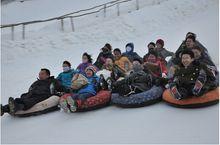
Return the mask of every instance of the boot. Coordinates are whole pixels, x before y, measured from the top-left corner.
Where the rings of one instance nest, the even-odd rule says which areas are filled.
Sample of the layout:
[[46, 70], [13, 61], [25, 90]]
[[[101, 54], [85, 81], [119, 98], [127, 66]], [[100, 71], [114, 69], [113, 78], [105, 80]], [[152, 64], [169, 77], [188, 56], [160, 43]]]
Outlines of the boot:
[[1, 103], [1, 116], [3, 116], [5, 112], [4, 111], [3, 105]]
[[16, 107], [15, 103], [14, 98], [10, 97], [8, 100], [9, 109], [9, 113], [12, 115], [14, 115], [17, 110], [16, 111]]
[[77, 105], [75, 100], [70, 96], [67, 97], [67, 102], [69, 106], [69, 108], [72, 113], [77, 111]]

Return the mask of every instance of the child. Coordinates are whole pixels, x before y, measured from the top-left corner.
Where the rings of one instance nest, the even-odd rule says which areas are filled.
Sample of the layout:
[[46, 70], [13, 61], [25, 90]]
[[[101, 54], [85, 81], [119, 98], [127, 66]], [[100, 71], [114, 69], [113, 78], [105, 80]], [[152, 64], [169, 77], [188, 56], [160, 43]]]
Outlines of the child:
[[71, 96], [67, 97], [66, 101], [61, 102], [64, 104], [60, 104], [61, 108], [63, 108], [65, 112], [68, 112], [68, 108], [67, 105], [71, 106], [70, 107], [70, 111], [73, 112], [75, 112], [77, 108], [77, 105], [76, 100], [79, 100], [84, 101], [88, 98], [97, 95], [96, 88], [99, 82], [99, 78], [97, 77], [96, 72], [97, 71], [95, 67], [93, 66], [89, 66], [85, 69], [86, 77], [88, 80], [88, 84], [82, 88], [78, 90], [77, 91], [76, 93]]
[[189, 97], [192, 96], [200, 96], [207, 92], [208, 91], [217, 87], [215, 83], [214, 84], [215, 78], [212, 73], [208, 70], [207, 66], [202, 63], [194, 61], [194, 54], [191, 50], [187, 49], [181, 52], [181, 66], [175, 72], [173, 80], [169, 83], [169, 88], [172, 95], [178, 100], [184, 99]]
[[65, 92], [70, 92], [71, 88], [70, 90], [71, 86], [71, 81], [73, 76], [79, 72], [77, 71], [76, 71], [73, 69], [71, 69], [71, 65], [70, 62], [66, 61], [64, 61], [62, 66], [63, 68], [63, 72], [59, 74], [57, 78], [56, 78], [61, 84], [65, 89]]

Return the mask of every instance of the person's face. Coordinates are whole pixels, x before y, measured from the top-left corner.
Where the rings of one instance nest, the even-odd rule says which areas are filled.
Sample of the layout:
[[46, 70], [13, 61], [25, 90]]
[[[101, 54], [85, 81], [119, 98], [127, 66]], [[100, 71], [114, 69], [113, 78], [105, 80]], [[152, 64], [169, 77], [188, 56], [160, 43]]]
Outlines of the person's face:
[[119, 59], [121, 57], [121, 53], [117, 51], [112, 52], [114, 53], [115, 59]]
[[86, 71], [86, 76], [88, 77], [92, 77], [93, 75], [93, 71], [89, 69]]
[[157, 49], [161, 49], [163, 47], [160, 43], [156, 43], [156, 47]]
[[186, 41], [186, 47], [189, 48], [193, 48], [194, 47], [194, 43], [192, 39], [188, 38]]
[[137, 65], [141, 65], [140, 62], [135, 60], [134, 62], [133, 60], [133, 66]]
[[49, 76], [46, 72], [47, 71], [42, 70], [44, 71], [40, 71], [39, 74], [39, 80], [44, 80], [50, 77]]
[[155, 63], [156, 61], [156, 56], [152, 54], [151, 53], [148, 57], [148, 62]]
[[85, 54], [82, 58], [82, 62], [85, 63], [89, 62], [88, 61], [87, 55], [86, 57]]
[[113, 63], [112, 59], [108, 58], [107, 57], [105, 64], [108, 65], [113, 65]]
[[149, 45], [148, 46], [149, 51], [150, 49], [154, 49], [155, 48], [154, 45], [151, 44]]
[[70, 70], [70, 66], [67, 64], [65, 63], [61, 66], [63, 67], [63, 71], [66, 72]]
[[201, 51], [200, 51], [197, 49], [192, 49], [192, 50], [194, 54], [195, 59], [197, 59], [201, 57]]
[[181, 58], [183, 66], [187, 67], [191, 64], [194, 59], [192, 58], [191, 57], [189, 54], [183, 54], [182, 56], [182, 60]]

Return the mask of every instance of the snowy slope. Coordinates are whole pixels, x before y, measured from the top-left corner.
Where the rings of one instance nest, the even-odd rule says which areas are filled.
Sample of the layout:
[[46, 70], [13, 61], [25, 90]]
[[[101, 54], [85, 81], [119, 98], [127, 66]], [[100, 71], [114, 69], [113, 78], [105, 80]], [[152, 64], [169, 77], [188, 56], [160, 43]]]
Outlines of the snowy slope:
[[[2, 69], [1, 83], [2, 87], [1, 94], [1, 102], [5, 105], [9, 96], [15, 97], [26, 91], [32, 82], [36, 80], [39, 69], [43, 67], [49, 68], [53, 75], [57, 76], [61, 69], [62, 60], [69, 60], [72, 64], [74, 68], [80, 63], [82, 53], [86, 51], [93, 55], [96, 58], [101, 47], [107, 42], [111, 43], [114, 48], [118, 47], [124, 50], [124, 45], [128, 42], [134, 42], [136, 51], [142, 56], [146, 53], [146, 46], [148, 42], [161, 38], [165, 39], [165, 47], [173, 51], [177, 49], [189, 30], [196, 33], [200, 42], [207, 47], [215, 63], [218, 64], [218, 55], [216, 55], [219, 47], [218, 40], [218, 0], [148, 0], [150, 1], [140, 0], [142, 4], [141, 9], [137, 11], [132, 10], [134, 6], [134, 1], [121, 8], [124, 12], [120, 17], [116, 17], [113, 8], [106, 18], [102, 17], [102, 12], [98, 15], [93, 15], [83, 18], [77, 19], [75, 22], [76, 31], [71, 33], [71, 29], [66, 22], [65, 32], [59, 32], [59, 24], [55, 22], [43, 24], [39, 27], [34, 25], [28, 28], [27, 39], [22, 41], [20, 38], [21, 33], [17, 32], [15, 41], [11, 41], [7, 32], [1, 35], [2, 39], [1, 51]], [[2, 143], [218, 143], [218, 105], [206, 108], [193, 110], [189, 109], [178, 109], [170, 107], [163, 103], [160, 103], [155, 105], [147, 107], [135, 109], [123, 109], [112, 106], [95, 111], [68, 115], [63, 113], [57, 112], [45, 115], [35, 117], [18, 119], [5, 115], [1, 120]], [[51, 6], [52, 0], [44, 0], [45, 5], [41, 5], [43, 0], [33, 0], [22, 3], [13, 2], [2, 6], [2, 17], [3, 23], [21, 22], [29, 20], [43, 19], [60, 15], [73, 11], [90, 7], [107, 1], [101, 1], [88, 0], [84, 3], [78, 1], [69, 1], [53, 0], [53, 6], [49, 11], [46, 7]], [[37, 13], [34, 8], [41, 7], [41, 13]]]

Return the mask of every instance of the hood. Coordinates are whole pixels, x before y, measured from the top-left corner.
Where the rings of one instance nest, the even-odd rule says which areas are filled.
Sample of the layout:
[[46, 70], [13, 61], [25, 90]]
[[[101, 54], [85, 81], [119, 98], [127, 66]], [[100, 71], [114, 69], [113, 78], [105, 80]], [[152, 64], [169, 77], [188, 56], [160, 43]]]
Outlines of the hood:
[[131, 51], [128, 51], [126, 50], [126, 53], [129, 53], [134, 51], [134, 44], [132, 43], [127, 43], [125, 47], [126, 48], [127, 46], [131, 47]]

